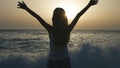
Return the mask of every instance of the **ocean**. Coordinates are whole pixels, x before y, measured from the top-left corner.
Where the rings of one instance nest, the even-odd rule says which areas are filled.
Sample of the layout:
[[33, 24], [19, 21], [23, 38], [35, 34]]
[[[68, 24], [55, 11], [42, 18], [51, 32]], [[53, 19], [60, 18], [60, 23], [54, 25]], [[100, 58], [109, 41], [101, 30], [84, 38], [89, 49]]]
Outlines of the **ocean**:
[[[75, 30], [71, 32], [71, 36], [70, 41], [68, 45], [68, 48], [70, 56], [72, 67], [73, 68], [120, 68], [120, 31], [118, 30]], [[46, 65], [47, 60], [49, 51], [49, 39], [47, 31], [43, 30], [0, 30], [0, 68], [47, 68]]]

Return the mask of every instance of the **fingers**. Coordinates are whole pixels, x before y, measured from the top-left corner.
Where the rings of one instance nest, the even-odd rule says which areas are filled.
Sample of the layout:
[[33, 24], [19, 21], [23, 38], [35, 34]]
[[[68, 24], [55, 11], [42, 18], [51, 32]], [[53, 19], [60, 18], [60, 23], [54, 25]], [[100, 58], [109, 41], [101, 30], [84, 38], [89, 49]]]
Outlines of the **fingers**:
[[25, 4], [24, 1], [20, 2], [19, 0], [18, 2], [19, 6], [21, 4]]
[[98, 3], [98, 0], [96, 0], [96, 3]]
[[19, 1], [17, 6], [20, 6], [25, 4], [22, 0], [22, 2]]
[[98, 2], [98, 0], [90, 0], [90, 4], [92, 5], [96, 5]]
[[89, 1], [97, 3], [99, 1], [97, 0], [91, 0]]
[[99, 0], [95, 0], [93, 1], [97, 3], [98, 1]]
[[21, 9], [22, 4], [19, 0], [18, 2], [18, 6], [17, 4], [18, 7], [17, 8]]
[[19, 1], [17, 6], [20, 7], [22, 3], [20, 2]]
[[17, 7], [18, 6], [17, 8], [24, 9], [28, 8], [27, 7], [25, 3], [23, 2], [25, 1], [20, 2], [19, 0], [18, 3]]
[[25, 4], [23, 0], [22, 2], [24, 4]]
[[95, 4], [99, 3], [98, 2], [98, 0], [95, 0]]
[[19, 1], [17, 6], [19, 6], [23, 3], [20, 2]]
[[18, 7], [16, 8], [20, 9], [22, 8]]

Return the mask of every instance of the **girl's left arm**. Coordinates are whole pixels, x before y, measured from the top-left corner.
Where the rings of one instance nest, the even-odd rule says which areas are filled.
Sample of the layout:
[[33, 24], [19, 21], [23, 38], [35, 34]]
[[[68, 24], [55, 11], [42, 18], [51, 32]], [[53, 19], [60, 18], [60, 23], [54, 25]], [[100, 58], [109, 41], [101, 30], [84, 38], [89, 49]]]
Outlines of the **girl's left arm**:
[[24, 9], [25, 10], [38, 20], [46, 29], [46, 30], [50, 31], [52, 26], [50, 25], [46, 22], [38, 15], [29, 8], [28, 8], [26, 4], [22, 1], [23, 2], [18, 2], [18, 8]]

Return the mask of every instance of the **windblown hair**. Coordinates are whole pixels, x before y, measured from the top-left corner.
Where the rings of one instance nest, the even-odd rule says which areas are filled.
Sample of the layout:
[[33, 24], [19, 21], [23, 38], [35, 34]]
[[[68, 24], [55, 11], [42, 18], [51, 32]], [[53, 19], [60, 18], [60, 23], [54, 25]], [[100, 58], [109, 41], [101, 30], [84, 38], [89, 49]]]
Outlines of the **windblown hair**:
[[66, 16], [65, 12], [63, 8], [56, 8], [54, 11], [52, 20], [53, 22], [53, 31], [54, 29], [53, 33], [54, 31], [54, 36], [55, 40], [54, 40], [57, 45], [62, 45], [67, 44], [70, 38], [70, 33], [68, 31], [68, 20]]

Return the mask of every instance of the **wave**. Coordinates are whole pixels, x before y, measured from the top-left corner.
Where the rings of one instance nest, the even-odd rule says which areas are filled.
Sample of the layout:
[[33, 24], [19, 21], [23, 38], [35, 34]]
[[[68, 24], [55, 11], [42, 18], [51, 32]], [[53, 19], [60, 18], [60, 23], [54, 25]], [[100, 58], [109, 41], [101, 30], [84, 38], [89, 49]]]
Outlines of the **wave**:
[[[72, 64], [72, 68], [120, 68], [120, 45], [120, 31], [82, 31], [74, 31], [71, 35], [71, 39], [70, 44], [68, 48], [70, 49], [70, 55]], [[49, 54], [47, 53], [49, 50], [49, 41], [48, 37], [47, 32], [43, 31], [2, 31], [0, 34], [0, 68], [47, 68], [46, 64], [47, 60], [47, 55], [43, 55], [45, 54]], [[38, 53], [40, 54], [35, 54]]]
[[[105, 49], [89, 44], [91, 43], [85, 43], [81, 45], [80, 46], [80, 50], [76, 52], [71, 52], [70, 55], [72, 64], [72, 68], [120, 68], [120, 47], [118, 46], [111, 47], [107, 48], [103, 48]], [[47, 60], [47, 56], [37, 56], [35, 59], [34, 57], [30, 58], [28, 57], [30, 56], [24, 55], [9, 55], [8, 57], [4, 58], [3, 57], [0, 61], [0, 68], [47, 68], [46, 64]]]
[[116, 46], [103, 49], [99, 47], [91, 45], [92, 44], [86, 43], [84, 44], [82, 44], [81, 49], [79, 52], [72, 56], [75, 56], [75, 58], [72, 58], [72, 63], [73, 61], [72, 65], [73, 63], [73, 68], [120, 68], [120, 57], [119, 59], [120, 55], [120, 48], [117, 48], [120, 46]]

